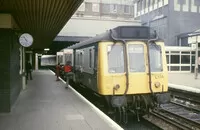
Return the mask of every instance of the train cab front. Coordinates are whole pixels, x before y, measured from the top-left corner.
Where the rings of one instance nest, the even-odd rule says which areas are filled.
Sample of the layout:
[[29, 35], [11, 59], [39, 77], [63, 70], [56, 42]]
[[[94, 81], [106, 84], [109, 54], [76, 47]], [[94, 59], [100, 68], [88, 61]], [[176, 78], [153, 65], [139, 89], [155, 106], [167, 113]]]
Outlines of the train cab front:
[[[100, 47], [99, 52], [99, 66], [101, 66], [99, 70], [98, 77], [99, 91], [102, 95], [106, 95], [111, 97], [109, 102], [111, 103], [113, 107], [132, 108], [136, 109], [139, 108], [147, 110], [155, 102], [159, 104], [161, 103], [165, 103], [169, 101], [168, 86], [168, 74], [164, 46], [164, 42], [154, 42], [148, 44], [142, 41], [129, 41], [125, 44], [118, 42], [117, 43], [111, 42], [107, 42], [103, 44], [99, 44]], [[139, 103], [142, 106], [138, 106]]]

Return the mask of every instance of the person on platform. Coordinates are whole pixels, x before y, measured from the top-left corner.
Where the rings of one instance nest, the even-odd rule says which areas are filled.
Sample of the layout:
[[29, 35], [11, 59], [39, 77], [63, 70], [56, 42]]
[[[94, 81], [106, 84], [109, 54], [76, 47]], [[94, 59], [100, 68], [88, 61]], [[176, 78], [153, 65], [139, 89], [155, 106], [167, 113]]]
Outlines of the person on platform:
[[59, 81], [59, 79], [61, 67], [59, 62], [56, 66], [56, 77], [57, 77], [56, 81]]
[[26, 64], [26, 78], [29, 79], [29, 77], [31, 81], [32, 79], [32, 66], [30, 62], [28, 61]]
[[75, 81], [75, 76], [72, 70], [73, 68], [71, 64], [71, 61], [67, 61], [66, 66], [65, 64], [64, 69], [66, 80], [66, 88], [68, 88], [69, 82], [69, 78], [72, 77], [73, 77], [73, 81]]

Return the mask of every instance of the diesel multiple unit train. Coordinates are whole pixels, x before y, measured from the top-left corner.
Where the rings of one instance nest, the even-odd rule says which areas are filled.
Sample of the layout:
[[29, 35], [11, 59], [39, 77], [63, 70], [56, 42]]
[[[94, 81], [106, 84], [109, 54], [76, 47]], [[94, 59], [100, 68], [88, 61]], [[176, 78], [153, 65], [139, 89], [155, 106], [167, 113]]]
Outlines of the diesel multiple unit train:
[[66, 48], [57, 53], [57, 62], [64, 65], [67, 61], [71, 61], [73, 66], [76, 79], [76, 84], [80, 84], [91, 90], [105, 99], [107, 106], [109, 110], [114, 112], [122, 118], [127, 117], [127, 112], [131, 112], [135, 113], [138, 117], [142, 114], [146, 114], [150, 109], [159, 104], [169, 101], [168, 86], [168, 72], [167, 68], [165, 51], [164, 46], [164, 42], [158, 38], [155, 32], [150, 34], [151, 30], [149, 27], [141, 26], [119, 26], [100, 35], [98, 35], [85, 41], [78, 43]]

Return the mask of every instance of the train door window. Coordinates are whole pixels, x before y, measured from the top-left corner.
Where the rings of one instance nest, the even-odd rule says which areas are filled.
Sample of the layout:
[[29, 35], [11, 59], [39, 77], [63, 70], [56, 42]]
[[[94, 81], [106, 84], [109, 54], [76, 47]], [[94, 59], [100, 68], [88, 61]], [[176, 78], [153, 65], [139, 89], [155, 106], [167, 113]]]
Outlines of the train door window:
[[78, 56], [77, 60], [78, 58], [77, 65], [80, 65], [80, 54], [78, 52]]
[[79, 58], [80, 61], [80, 65], [83, 66], [83, 53], [81, 51], [80, 56], [80, 60]]
[[68, 54], [65, 54], [65, 59], [64, 63], [65, 65], [68, 60]]
[[72, 54], [68, 54], [68, 61], [71, 61], [72, 64]]
[[75, 52], [75, 67], [77, 64], [77, 52]]
[[78, 53], [80, 52], [76, 51], [76, 63], [75, 63], [77, 67], [79, 64], [79, 54]]
[[89, 49], [89, 68], [92, 68], [92, 49]]
[[123, 45], [119, 44], [113, 44], [115, 45], [110, 45], [107, 47], [108, 65], [108, 72], [111, 73], [123, 73], [125, 72], [124, 67], [124, 49]]
[[95, 57], [94, 62], [94, 68], [97, 69], [98, 63], [98, 54], [97, 49], [95, 49], [94, 56]]
[[144, 51], [144, 46], [141, 44], [129, 44], [128, 46], [128, 50], [129, 62], [130, 72], [145, 72], [145, 66]]
[[161, 72], [163, 70], [162, 59], [162, 55], [161, 46], [154, 43], [150, 44], [149, 45], [150, 60], [151, 70], [153, 72]]
[[61, 64], [62, 62], [62, 57], [63, 59], [62, 55], [59, 55], [58, 58], [59, 59], [58, 62], [59, 63]]

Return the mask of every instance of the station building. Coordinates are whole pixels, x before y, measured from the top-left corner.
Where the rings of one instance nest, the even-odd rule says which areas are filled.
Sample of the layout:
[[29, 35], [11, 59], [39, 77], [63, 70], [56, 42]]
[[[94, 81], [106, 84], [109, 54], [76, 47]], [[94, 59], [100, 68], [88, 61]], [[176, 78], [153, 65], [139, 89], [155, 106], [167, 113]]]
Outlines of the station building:
[[[193, 33], [197, 32], [200, 27], [200, 0], [136, 0], [134, 6], [134, 18], [137, 20], [141, 20], [142, 25], [149, 26], [156, 30], [159, 36], [165, 41], [167, 57], [168, 67], [170, 72], [174, 71], [177, 72], [191, 72], [194, 70], [195, 60], [195, 53], [196, 43], [200, 42], [200, 37], [196, 36], [195, 37], [191, 37]], [[197, 37], [197, 41], [193, 40]]]

